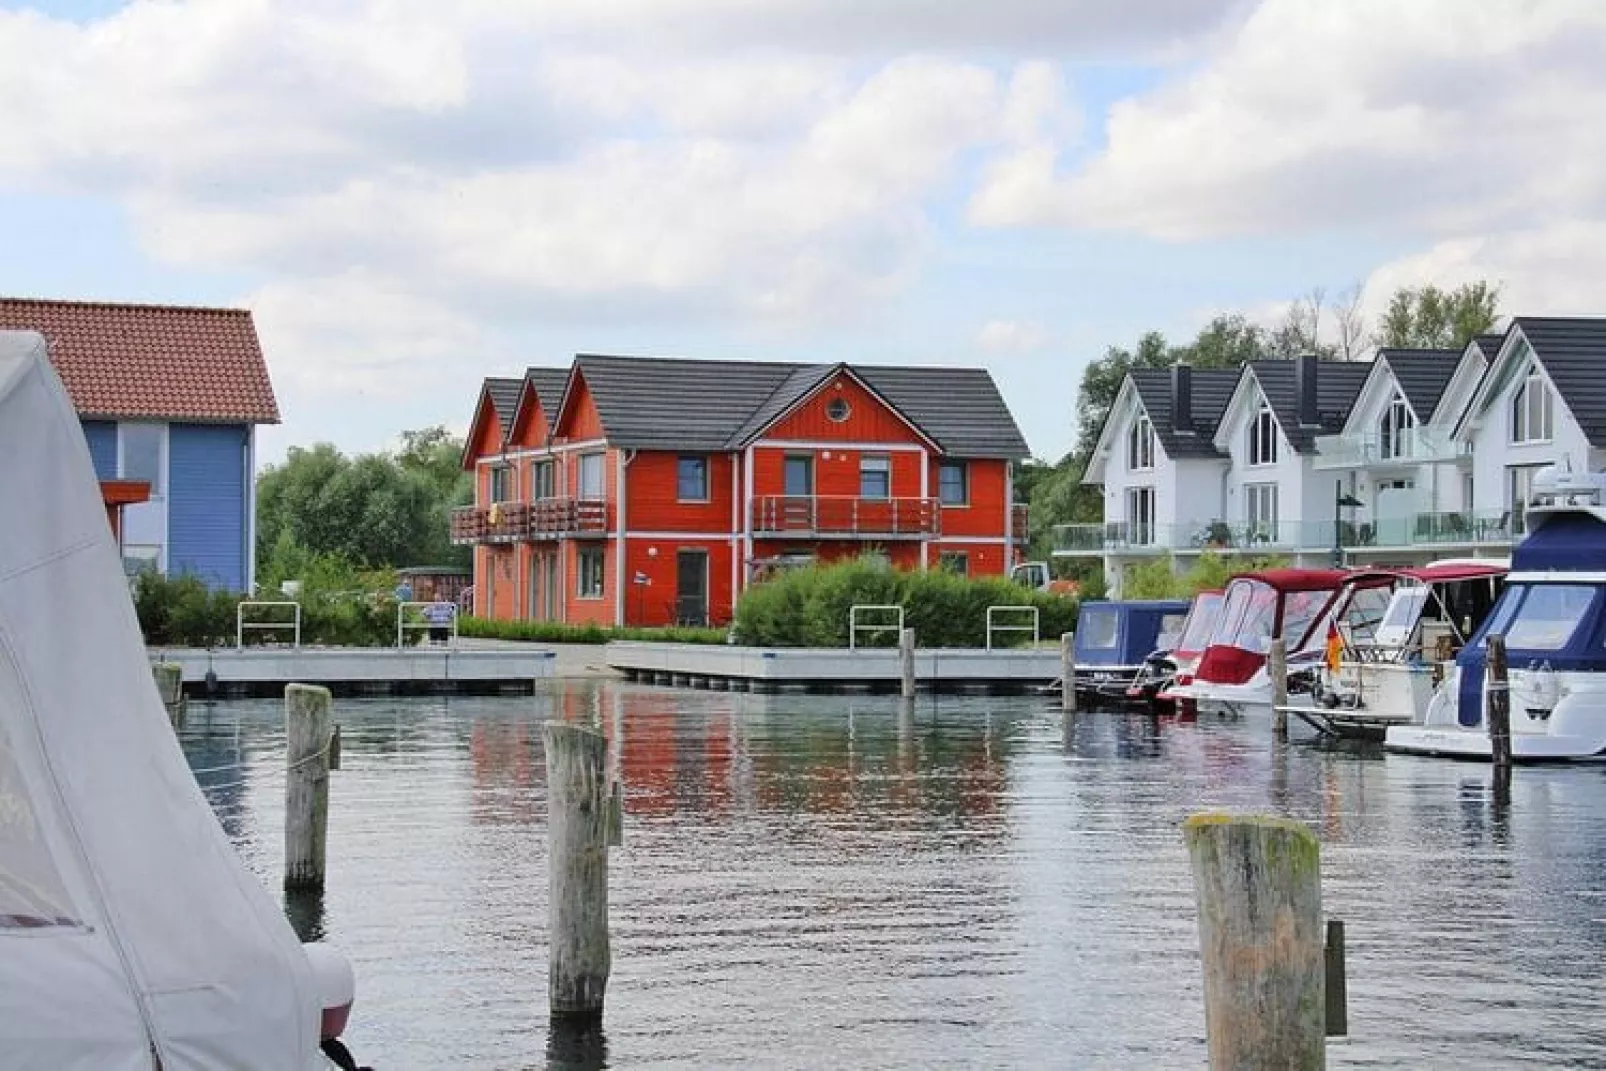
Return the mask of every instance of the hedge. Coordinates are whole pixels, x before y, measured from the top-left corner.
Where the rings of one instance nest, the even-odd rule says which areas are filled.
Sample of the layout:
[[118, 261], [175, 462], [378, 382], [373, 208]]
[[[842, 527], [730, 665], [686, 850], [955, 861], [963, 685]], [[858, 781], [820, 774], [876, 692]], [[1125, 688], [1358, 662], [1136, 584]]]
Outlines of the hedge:
[[704, 644], [725, 644], [729, 634], [723, 629], [680, 627], [649, 628], [617, 628], [594, 625], [571, 625], [553, 622], [497, 620], [468, 616], [459, 620], [459, 635], [470, 637], [552, 643], [603, 644], [613, 640], [636, 640]]
[[[236, 640], [237, 608], [243, 597], [236, 593], [211, 589], [195, 576], [166, 577], [152, 572], [139, 575], [132, 594], [140, 626], [147, 645], [199, 647], [232, 646]], [[301, 595], [301, 642], [305, 645], [352, 646], [393, 646], [396, 638], [396, 601], [388, 594], [311, 592]], [[289, 631], [248, 630], [244, 637], [248, 644], [289, 641]], [[249, 620], [289, 620], [286, 610], [253, 612]]]
[[[1035, 606], [1039, 611], [1039, 634], [1044, 641], [1075, 629], [1077, 601], [1028, 588], [1001, 577], [967, 578], [945, 570], [915, 571], [893, 570], [871, 559], [789, 570], [746, 591], [737, 604], [734, 629], [737, 642], [750, 645], [790, 647], [843, 647], [848, 645], [848, 618], [853, 605], [898, 605], [904, 609], [904, 625], [914, 629], [921, 647], [979, 648], [986, 645], [986, 613], [989, 606]], [[861, 631], [859, 645], [896, 645], [894, 630]], [[1030, 643], [1029, 633], [1003, 632], [995, 634], [995, 646]]]

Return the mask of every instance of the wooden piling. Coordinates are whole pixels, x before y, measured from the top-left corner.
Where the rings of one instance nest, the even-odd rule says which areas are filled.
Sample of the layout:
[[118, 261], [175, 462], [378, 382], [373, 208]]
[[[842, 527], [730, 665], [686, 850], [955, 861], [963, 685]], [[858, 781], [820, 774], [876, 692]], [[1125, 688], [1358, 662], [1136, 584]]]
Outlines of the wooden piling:
[[329, 739], [328, 754], [328, 766], [331, 771], [337, 771], [341, 769], [342, 746], [342, 736], [341, 727], [338, 723], [333, 725]]
[[899, 654], [901, 681], [901, 696], [906, 699], [915, 697], [916, 692], [915, 661], [915, 649], [916, 639], [915, 630], [911, 628], [904, 628], [900, 631], [899, 642]]
[[1491, 759], [1496, 772], [1508, 774], [1511, 766], [1510, 694], [1506, 644], [1503, 634], [1489, 635], [1487, 642], [1487, 689], [1488, 693], [1487, 728], [1491, 746]]
[[1277, 739], [1286, 740], [1288, 735], [1288, 682], [1286, 648], [1286, 641], [1280, 637], [1270, 640], [1268, 652], [1267, 669], [1271, 690], [1271, 698], [1274, 734]]
[[606, 782], [606, 742], [601, 733], [567, 723], [546, 722], [543, 732], [548, 776], [549, 912], [549, 1005], [552, 1018], [571, 1021], [601, 1019], [611, 963], [609, 945], [607, 847], [618, 831], [613, 795]]
[[323, 889], [325, 881], [329, 770], [329, 745], [331, 733], [331, 694], [327, 688], [293, 683], [286, 686], [285, 701], [287, 779], [286, 783], [285, 862], [284, 887], [288, 890]]
[[1308, 828], [1292, 820], [1256, 815], [1197, 814], [1183, 824], [1198, 903], [1209, 1063], [1217, 1071], [1244, 1068], [1319, 1069], [1325, 1066], [1325, 972], [1318, 840]]
[[176, 729], [183, 726], [185, 717], [185, 701], [183, 693], [183, 669], [181, 664], [164, 662], [153, 664], [151, 668], [154, 681], [170, 720], [171, 725]]
[[1076, 697], [1075, 636], [1074, 632], [1067, 632], [1062, 634], [1060, 642], [1062, 699], [1062, 712], [1073, 714], [1076, 710]]
[[1347, 988], [1345, 940], [1344, 922], [1330, 918], [1326, 923], [1325, 960], [1325, 1034], [1330, 1037], [1347, 1035]]

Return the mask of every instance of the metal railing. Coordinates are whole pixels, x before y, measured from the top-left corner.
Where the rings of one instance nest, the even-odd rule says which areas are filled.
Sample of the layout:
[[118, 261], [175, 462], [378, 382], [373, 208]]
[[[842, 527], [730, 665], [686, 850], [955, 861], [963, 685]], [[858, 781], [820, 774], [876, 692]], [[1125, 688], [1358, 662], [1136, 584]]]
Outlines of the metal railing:
[[[244, 648], [244, 636], [247, 631], [278, 632], [289, 630], [293, 633], [292, 646], [299, 648], [301, 644], [301, 621], [302, 615], [300, 603], [291, 601], [247, 601], [237, 603], [236, 618], [236, 648]], [[293, 619], [288, 621], [245, 621], [247, 608], [284, 608], [293, 608]]]
[[1108, 552], [1127, 554], [1214, 551], [1239, 554], [1270, 554], [1295, 551], [1318, 551], [1338, 545], [1346, 549], [1375, 547], [1402, 548], [1426, 544], [1445, 546], [1504, 546], [1526, 534], [1522, 511], [1482, 510], [1478, 511], [1424, 511], [1372, 520], [1361, 517], [1354, 519], [1248, 523], [1217, 520], [1173, 524], [1131, 525], [1121, 522], [1059, 525], [1054, 528], [1054, 553], [1061, 556], [1098, 555]]
[[513, 502], [453, 509], [450, 519], [450, 537], [454, 544], [496, 543], [553, 539], [570, 535], [599, 534], [607, 531], [608, 511], [606, 500], [563, 498], [543, 498], [534, 502]]
[[[458, 636], [458, 617], [457, 608], [454, 603], [439, 601], [407, 601], [398, 603], [397, 610], [397, 638], [396, 645], [398, 649], [406, 647], [406, 633], [411, 632], [440, 629], [450, 627], [449, 646], [455, 646]], [[425, 617], [408, 618], [409, 609], [421, 611], [426, 608], [440, 606], [447, 607], [451, 610], [449, 623], [432, 622]]]
[[1011, 532], [1012, 540], [1019, 545], [1029, 542], [1029, 523], [1030, 519], [1029, 508], [1026, 504], [1016, 503], [1011, 506]]
[[1457, 460], [1471, 456], [1471, 444], [1455, 440], [1449, 427], [1437, 425], [1424, 425], [1415, 428], [1403, 429], [1386, 438], [1378, 432], [1343, 435], [1318, 436], [1315, 440], [1317, 452], [1313, 467], [1318, 470], [1328, 470], [1398, 465], [1402, 466]]
[[924, 538], [939, 535], [941, 530], [941, 508], [937, 498], [869, 498], [858, 496], [780, 496], [755, 497], [751, 510], [753, 531], [761, 535], [807, 537], [821, 535], [887, 538]]
[[[858, 645], [858, 634], [862, 631], [884, 632], [890, 629], [894, 632], [894, 639], [901, 635], [904, 624], [904, 608], [900, 605], [874, 604], [856, 604], [850, 607], [849, 620], [849, 650], [856, 650]], [[890, 612], [896, 614], [896, 624], [890, 624], [883, 622], [862, 625], [857, 619], [861, 611]]]
[[[1038, 607], [1029, 605], [989, 605], [986, 610], [985, 618], [986, 628], [986, 650], [990, 651], [994, 650], [994, 632], [1030, 632], [1033, 646], [1040, 641], [1040, 616]], [[1030, 616], [1030, 624], [996, 624], [994, 618], [997, 613], [1010, 613]]]

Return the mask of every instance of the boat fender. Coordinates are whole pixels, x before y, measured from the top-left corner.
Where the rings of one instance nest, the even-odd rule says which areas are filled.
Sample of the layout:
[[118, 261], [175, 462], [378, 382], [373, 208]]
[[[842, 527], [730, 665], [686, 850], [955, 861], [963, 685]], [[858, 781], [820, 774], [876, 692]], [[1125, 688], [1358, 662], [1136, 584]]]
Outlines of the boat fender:
[[334, 1065], [344, 1071], [374, 1071], [371, 1067], [358, 1065], [346, 1046], [337, 1038], [325, 1038], [320, 1044], [320, 1050]]

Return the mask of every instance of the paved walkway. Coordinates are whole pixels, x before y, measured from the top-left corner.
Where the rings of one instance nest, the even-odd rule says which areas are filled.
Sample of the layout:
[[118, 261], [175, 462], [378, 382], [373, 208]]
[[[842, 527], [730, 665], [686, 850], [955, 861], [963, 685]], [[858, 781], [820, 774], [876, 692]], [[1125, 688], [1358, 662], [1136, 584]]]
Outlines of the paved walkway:
[[605, 646], [600, 644], [533, 643], [522, 641], [461, 637], [457, 641], [459, 648], [481, 650], [514, 650], [524, 648], [555, 651], [557, 655], [553, 676], [557, 678], [612, 678], [620, 676], [609, 668], [604, 661]]

